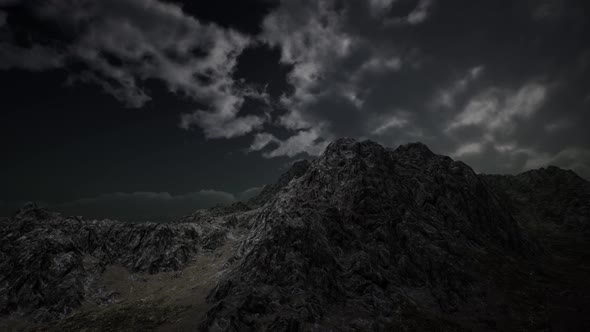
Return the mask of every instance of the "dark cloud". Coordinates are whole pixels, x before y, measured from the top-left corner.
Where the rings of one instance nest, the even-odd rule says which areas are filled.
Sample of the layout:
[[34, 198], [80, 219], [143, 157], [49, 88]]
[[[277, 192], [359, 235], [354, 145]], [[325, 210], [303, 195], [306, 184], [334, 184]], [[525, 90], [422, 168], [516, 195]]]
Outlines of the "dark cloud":
[[12, 18], [11, 13], [27, 12], [27, 20], [53, 27], [53, 30], [75, 32], [75, 36], [69, 40], [64, 39], [60, 33], [48, 34], [31, 28], [27, 33], [28, 47], [15, 46], [15, 38], [8, 30], [0, 48], [0, 69], [17, 68], [40, 70], [65, 66], [73, 62], [81, 63], [86, 69], [73, 75], [69, 82], [79, 81], [96, 83], [113, 96], [131, 107], [141, 107], [151, 99], [144, 87], [144, 83], [148, 78], [164, 81], [171, 91], [206, 106], [182, 117], [181, 127], [186, 129], [193, 126], [199, 127], [211, 138], [228, 138], [245, 134], [261, 126], [265, 119], [257, 116], [238, 117], [238, 113], [246, 96], [265, 99], [265, 95], [253, 88], [237, 85], [232, 76], [238, 55], [251, 43], [251, 38], [234, 30], [223, 28], [213, 23], [203, 23], [183, 11], [180, 6], [155, 0], [79, 1], [54, 0], [50, 1], [13, 1], [8, 4], [8, 20]]
[[[16, 163], [9, 165], [5, 181], [23, 198], [26, 190], [42, 192], [41, 199], [51, 196], [45, 186], [54, 185], [71, 173], [95, 175], [75, 194], [61, 193], [71, 202], [73, 195], [114, 199], [108, 192], [186, 192], [195, 188], [223, 188], [229, 192], [271, 181], [279, 172], [275, 166], [306, 155], [319, 155], [331, 139], [343, 136], [372, 139], [389, 146], [421, 140], [436, 152], [466, 161], [478, 171], [512, 173], [550, 164], [572, 169], [590, 179], [590, 88], [589, 2], [580, 0], [455, 1], [427, 0], [298, 0], [231, 2], [133, 0], [75, 1], [66, 0], [0, 1], [0, 69], [6, 82], [22, 75], [21, 82], [5, 83], [15, 106], [10, 107], [11, 119], [31, 128], [29, 132], [8, 124], [2, 128], [12, 136], [4, 141], [34, 138], [31, 149], [11, 147]], [[95, 158], [88, 165], [66, 173], [70, 158]], [[177, 207], [196, 203], [198, 196], [181, 198], [173, 195], [166, 201]], [[164, 195], [124, 194], [126, 201], [163, 199]], [[147, 111], [125, 116], [112, 116], [124, 105]], [[69, 88], [58, 87], [43, 75], [57, 72]], [[90, 94], [88, 86], [104, 91], [116, 100]], [[40, 141], [52, 141], [59, 153], [53, 156]], [[51, 93], [72, 101], [69, 108], [57, 103]], [[55, 159], [54, 165], [38, 172], [36, 164]], [[13, 85], [35, 98], [16, 97]], [[124, 170], [117, 177], [107, 173], [117, 167]], [[88, 121], [79, 109], [89, 112], [94, 120]], [[184, 178], [201, 181], [196, 187]], [[59, 127], [54, 130], [45, 128], [45, 123]], [[172, 116], [154, 116], [168, 111]]]
[[[342, 136], [374, 139], [392, 146], [409, 141], [422, 140], [439, 152], [471, 161], [479, 171], [515, 172], [552, 163], [586, 174], [590, 137], [584, 125], [588, 119], [586, 96], [589, 42], [584, 37], [587, 20], [583, 13], [588, 6], [583, 1], [498, 1], [445, 3], [441, 1], [285, 1], [264, 20], [262, 40], [282, 50], [281, 62], [294, 66], [287, 78], [295, 91], [280, 100], [286, 112], [277, 117], [276, 124], [293, 130], [293, 138], [312, 132], [315, 139], [300, 141], [299, 152], [320, 153], [316, 143]], [[260, 133], [251, 148], [256, 150], [268, 142], [266, 156], [291, 155], [293, 150], [287, 147], [292, 138], [280, 140]]]
[[[174, 195], [167, 192], [141, 192], [104, 194], [96, 197], [80, 199], [58, 204], [49, 204], [41, 202], [36, 204], [69, 215], [79, 215], [89, 218], [103, 219], [107, 218], [125, 221], [173, 221], [185, 215], [191, 214], [198, 209], [208, 208], [217, 205], [225, 205], [241, 201], [245, 201], [255, 196], [261, 191], [262, 187], [254, 187], [235, 194], [222, 191], [212, 190], [203, 190], [184, 194]], [[24, 202], [14, 202], [10, 203], [0, 201], [0, 216], [10, 215], [19, 208], [23, 206]]]

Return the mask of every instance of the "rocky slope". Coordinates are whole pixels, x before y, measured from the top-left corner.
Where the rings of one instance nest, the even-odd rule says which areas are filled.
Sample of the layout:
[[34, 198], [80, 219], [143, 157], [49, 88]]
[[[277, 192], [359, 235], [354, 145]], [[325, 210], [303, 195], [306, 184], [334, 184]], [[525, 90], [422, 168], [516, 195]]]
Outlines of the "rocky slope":
[[[333, 142], [317, 160], [296, 162], [276, 183], [265, 187], [259, 196], [247, 202], [198, 211], [171, 224], [133, 224], [66, 217], [30, 205], [0, 224], [0, 313], [5, 317], [50, 323], [39, 325], [5, 325], [5, 329], [76, 330], [194, 330], [198, 325], [202, 331], [346, 331], [589, 330], [590, 288], [583, 286], [590, 275], [590, 267], [585, 266], [590, 250], [585, 239], [573, 244], [568, 234], [588, 230], [588, 183], [571, 172], [552, 168], [533, 171], [516, 176], [478, 175], [465, 164], [433, 153], [421, 143], [406, 144], [394, 150], [369, 141], [343, 139]], [[557, 225], [556, 230], [567, 230], [565, 237], [548, 241], [530, 228], [534, 225]]]
[[303, 175], [309, 169], [310, 165], [310, 161], [306, 160], [299, 160], [292, 164], [288, 171], [281, 175], [275, 183], [265, 186], [259, 194], [248, 201], [251, 206], [259, 206], [263, 205], [270, 200], [275, 196], [285, 187], [289, 184], [292, 179], [297, 178]]
[[[484, 321], [501, 320], [511, 324], [512, 316], [497, 317], [496, 307], [505, 302], [499, 289], [490, 284], [485, 269], [489, 261], [501, 256], [518, 260], [535, 255], [538, 250], [526, 237], [510, 214], [484, 182], [465, 164], [434, 154], [423, 144], [409, 144], [394, 150], [386, 149], [375, 143], [343, 139], [331, 144], [320, 158], [312, 162], [307, 171], [267, 204], [256, 218], [253, 228], [234, 258], [233, 267], [211, 295], [210, 300], [215, 303], [202, 327], [206, 330], [292, 330], [307, 329], [370, 330], [412, 329], [423, 323], [403, 317], [419, 312], [422, 322], [448, 321], [446, 328], [453, 329], [482, 327]], [[500, 297], [491, 303], [485, 300], [492, 296]]]
[[514, 176], [510, 175], [482, 175], [485, 181], [489, 183], [499, 196], [506, 200], [514, 216], [520, 221], [532, 227], [539, 227], [546, 228], [555, 227], [562, 231], [581, 233], [590, 236], [590, 183], [580, 177], [571, 170], [564, 170], [553, 166], [536, 170], [531, 170]]
[[107, 290], [95, 288], [95, 283], [108, 265], [120, 265], [132, 272], [154, 273], [180, 270], [190, 263], [200, 250], [215, 249], [221, 245], [229, 228], [242, 221], [244, 214], [219, 213], [218, 209], [199, 212], [199, 222], [183, 222], [168, 224], [142, 223], [133, 224], [107, 220], [84, 220], [79, 217], [66, 217], [28, 204], [12, 218], [0, 224], [0, 314], [17, 314], [41, 322], [65, 317], [89, 298], [100, 304], [112, 302], [112, 294]]

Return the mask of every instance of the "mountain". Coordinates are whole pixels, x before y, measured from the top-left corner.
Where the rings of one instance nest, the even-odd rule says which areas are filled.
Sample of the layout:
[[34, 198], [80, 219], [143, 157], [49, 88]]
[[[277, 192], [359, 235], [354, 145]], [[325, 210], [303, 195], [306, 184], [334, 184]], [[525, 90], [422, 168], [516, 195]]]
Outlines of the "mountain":
[[373, 142], [340, 139], [330, 144], [317, 160], [296, 162], [276, 183], [265, 187], [259, 196], [247, 202], [198, 211], [175, 222], [165, 224], [86, 220], [80, 217], [67, 217], [30, 205], [0, 224], [0, 325], [9, 330], [194, 330], [197, 326], [204, 331], [349, 331], [590, 330], [590, 290], [585, 281], [590, 277], [588, 240], [584, 235], [588, 227], [588, 183], [570, 171], [553, 168], [535, 170], [515, 176], [477, 175], [468, 165], [434, 153], [421, 143], [410, 143], [391, 150]]
[[552, 228], [557, 228], [561, 231], [583, 233], [590, 236], [590, 183], [585, 180], [570, 170], [564, 170], [554, 166], [533, 170], [516, 175], [483, 175], [484, 180], [488, 182], [494, 190], [508, 202], [515, 217], [521, 221], [535, 227]]
[[310, 162], [307, 160], [299, 160], [292, 164], [288, 171], [281, 175], [275, 183], [265, 186], [259, 194], [248, 201], [249, 205], [259, 206], [263, 205], [272, 198], [276, 195], [285, 187], [289, 184], [292, 179], [302, 176], [308, 170], [310, 166]]
[[[428, 329], [438, 326], [453, 329], [479, 327], [471, 318], [486, 321], [499, 320], [497, 307], [506, 302], [496, 285], [490, 285], [486, 268], [497, 259], [525, 260], [534, 257], [538, 250], [533, 242], [529, 241], [507, 210], [474, 171], [464, 164], [433, 153], [423, 144], [409, 144], [392, 151], [370, 141], [358, 142], [347, 138], [332, 143], [320, 158], [312, 162], [305, 174], [294, 181], [265, 205], [233, 259], [235, 263], [209, 297], [215, 305], [210, 311], [203, 326], [204, 330], [302, 330], [319, 329], [357, 330]], [[492, 304], [485, 301], [493, 293], [497, 297]], [[412, 315], [421, 315], [419, 323]], [[508, 322], [512, 317], [500, 317]]]

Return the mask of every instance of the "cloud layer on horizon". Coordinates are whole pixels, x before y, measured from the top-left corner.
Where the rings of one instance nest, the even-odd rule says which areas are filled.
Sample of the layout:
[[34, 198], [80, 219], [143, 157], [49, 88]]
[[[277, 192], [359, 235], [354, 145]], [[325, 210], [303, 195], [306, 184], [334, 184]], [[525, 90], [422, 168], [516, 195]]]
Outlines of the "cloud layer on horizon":
[[[184, 215], [188, 215], [199, 209], [209, 208], [218, 205], [228, 205], [240, 201], [245, 201], [255, 196], [261, 191], [263, 187], [254, 187], [235, 194], [214, 190], [202, 190], [185, 194], [173, 195], [167, 192], [149, 192], [117, 193], [105, 194], [95, 197], [80, 199], [63, 203], [53, 204], [38, 202], [38, 206], [43, 206], [66, 215], [78, 215], [90, 219], [117, 219], [123, 221], [173, 221]], [[0, 216], [10, 216], [18, 209], [23, 206], [25, 202], [12, 203], [0, 201]]]

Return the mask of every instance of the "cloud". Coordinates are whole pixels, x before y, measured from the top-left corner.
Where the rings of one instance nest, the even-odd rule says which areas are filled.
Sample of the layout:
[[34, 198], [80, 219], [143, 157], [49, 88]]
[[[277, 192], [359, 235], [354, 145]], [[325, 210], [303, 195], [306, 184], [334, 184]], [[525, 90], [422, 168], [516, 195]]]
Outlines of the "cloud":
[[[260, 193], [263, 187], [249, 188], [235, 194], [223, 191], [213, 190], [203, 190], [182, 194], [174, 195], [167, 192], [134, 192], [128, 193], [122, 192], [112, 193], [55, 204], [50, 204], [43, 202], [36, 202], [37, 206], [44, 207], [68, 215], [78, 215], [88, 218], [103, 219], [107, 218], [125, 221], [155, 221], [164, 222], [177, 220], [178, 218], [192, 213], [199, 209], [209, 208], [218, 205], [228, 205], [240, 201], [244, 202]], [[0, 216], [11, 216], [27, 202], [24, 201], [5, 202], [0, 200]]]
[[63, 213], [73, 215], [81, 215], [88, 218], [109, 218], [127, 221], [171, 221], [184, 215], [192, 213], [198, 209], [207, 208], [217, 205], [225, 205], [240, 201], [245, 201], [260, 192], [260, 187], [255, 187], [236, 194], [214, 190], [205, 190], [177, 195], [173, 195], [167, 192], [150, 192], [116, 193], [106, 194], [90, 198], [86, 198], [55, 205], [50, 205], [49, 207]]
[[447, 129], [452, 130], [466, 126], [481, 126], [490, 131], [499, 130], [511, 130], [513, 126], [512, 122], [518, 118], [526, 119], [533, 115], [542, 106], [547, 94], [547, 88], [543, 85], [539, 83], [527, 83], [516, 92], [495, 88], [489, 88], [473, 98], [468, 102], [464, 109], [449, 125]]
[[216, 138], [221, 137], [228, 138], [243, 135], [259, 127], [264, 119], [250, 116], [241, 118], [238, 113], [246, 97], [258, 94], [251, 88], [236, 83], [232, 77], [238, 56], [252, 41], [249, 37], [230, 29], [223, 28], [213, 23], [202, 23], [182, 10], [178, 5], [154, 0], [126, 0], [80, 1], [53, 0], [31, 6], [25, 1], [14, 1], [12, 5], [26, 8], [36, 20], [68, 30], [80, 32], [70, 41], [57, 40], [50, 46], [35, 44], [29, 48], [7, 45], [0, 46], [0, 69], [17, 68], [32, 70], [41, 70], [59, 67], [72, 62], [82, 63], [87, 68], [80, 72], [74, 72], [69, 82], [83, 81], [98, 84], [108, 93], [133, 108], [141, 107], [152, 98], [143, 86], [147, 79], [156, 79], [165, 83], [171, 92], [193, 100], [206, 108], [196, 110], [192, 115], [183, 118], [182, 125], [187, 128], [193, 125], [204, 129], [207, 137]]
[[313, 156], [318, 156], [323, 152], [329, 143], [329, 141], [323, 140], [320, 135], [318, 130], [314, 129], [309, 130], [303, 130], [292, 136], [282, 141], [271, 135], [267, 134], [262, 134], [262, 136], [257, 136], [258, 142], [256, 140], [250, 148], [254, 147], [260, 150], [267, 146], [272, 142], [277, 144], [277, 147], [270, 151], [262, 153], [265, 158], [271, 158], [281, 156], [293, 157], [303, 153]]
[[277, 143], [281, 142], [273, 135], [268, 133], [258, 133], [254, 136], [254, 140], [252, 143], [249, 148], [249, 151], [259, 151], [263, 149], [272, 143]]
[[[184, 129], [199, 129], [208, 138], [230, 138], [245, 136], [251, 140], [247, 149], [268, 158], [302, 154], [317, 155], [331, 139], [344, 136], [373, 139], [390, 146], [420, 139], [437, 151], [465, 158], [479, 170], [517, 172], [523, 169], [528, 160], [543, 157], [548, 160], [568, 149], [587, 149], [590, 138], [585, 124], [590, 121], [588, 109], [588, 54], [590, 46], [580, 28], [585, 22], [583, 4], [558, 0], [528, 1], [484, 1], [475, 6], [469, 0], [460, 0], [446, 5], [430, 0], [317, 0], [280, 0], [262, 21], [260, 35], [248, 36], [212, 23], [204, 23], [187, 14], [178, 5], [151, 0], [106, 0], [101, 2], [53, 0], [43, 2], [32, 10], [39, 20], [61, 24], [69, 30], [80, 31], [72, 41], [56, 45], [49, 43], [3, 47], [3, 69], [16, 67], [40, 70], [58, 67], [73, 59], [84, 64], [85, 71], [77, 74], [75, 79], [93, 82], [132, 107], [139, 107], [152, 98], [144, 87], [145, 80], [154, 78], [165, 82], [171, 91], [195, 101], [198, 107], [180, 117], [179, 126]], [[289, 87], [270, 98], [266, 93], [233, 78], [242, 50], [253, 45], [279, 51], [282, 67], [290, 69], [286, 78]], [[265, 104], [255, 114], [244, 109], [250, 98]], [[587, 165], [582, 153], [573, 155]]]
[[61, 67], [64, 63], [64, 55], [53, 49], [37, 45], [27, 48], [15, 46], [7, 43], [0, 43], [0, 70], [5, 70], [15, 68], [20, 68], [32, 71], [39, 71]]
[[462, 157], [466, 155], [477, 154], [481, 153], [483, 149], [484, 144], [479, 142], [474, 142], [476, 143], [469, 143], [461, 145], [451, 154], [454, 157]]
[[471, 83], [477, 79], [481, 76], [484, 70], [484, 65], [480, 65], [470, 68], [467, 73], [467, 74], [453, 82], [450, 86], [439, 90], [434, 99], [432, 103], [434, 107], [446, 107], [448, 108], [455, 107], [455, 100], [458, 95], [465, 92], [469, 85]]
[[[490, 11], [508, 10], [502, 6], [487, 2], [481, 6], [463, 6], [468, 3], [438, 7], [434, 1], [300, 1], [283, 0], [264, 20], [261, 41], [281, 50], [281, 61], [293, 67], [287, 78], [294, 92], [284, 94], [279, 101], [281, 111], [272, 113], [272, 120], [266, 124], [262, 136], [254, 136], [250, 149], [269, 157], [311, 152], [316, 154], [319, 149], [295, 148], [289, 138], [279, 140], [270, 126], [281, 127], [276, 133], [284, 133], [284, 128], [295, 140], [310, 136], [319, 142], [343, 136], [373, 139], [390, 146], [420, 139], [440, 152], [484, 162], [475, 162], [479, 167], [494, 163], [493, 158], [499, 157], [504, 165], [496, 168], [512, 172], [521, 170], [524, 162], [522, 154], [513, 156], [510, 151], [494, 148], [514, 142], [519, 149], [543, 150], [541, 142], [532, 140], [536, 128], [557, 129], [555, 115], [559, 106], [557, 98], [566, 91], [557, 91], [555, 83], [562, 79], [559, 73], [546, 65], [536, 46], [526, 45], [511, 32], [525, 24], [538, 24], [523, 19], [531, 15], [526, 10], [506, 20], [507, 27], [490, 31], [489, 27], [498, 24], [487, 16]], [[505, 41], [503, 45], [489, 44], [489, 39]], [[456, 29], [458, 21], [471, 29]], [[546, 150], [556, 150], [555, 145]]]
[[265, 186], [262, 186], [258, 187], [253, 187], [245, 190], [237, 194], [236, 195], [236, 199], [240, 201], [246, 201], [250, 199], [251, 198], [255, 197], [261, 192], [264, 187]]
[[567, 148], [552, 155], [547, 153], [532, 151], [527, 151], [530, 157], [524, 165], [524, 170], [533, 169], [552, 165], [573, 170], [581, 176], [587, 179], [590, 179], [590, 149], [578, 148]]
[[181, 116], [180, 127], [184, 129], [188, 129], [195, 124], [202, 129], [206, 137], [211, 138], [233, 138], [231, 137], [241, 136], [261, 127], [265, 121], [264, 117], [250, 115], [241, 117], [237, 117], [233, 114], [227, 115], [220, 113], [214, 113], [202, 111], [198, 111], [188, 114], [184, 114]]
[[405, 117], [406, 115], [401, 111], [400, 114], [396, 114], [391, 116], [387, 116], [381, 119], [380, 119], [379, 123], [381, 123], [374, 129], [370, 132], [374, 135], [380, 135], [391, 129], [399, 129], [405, 127], [409, 121]]
[[407, 22], [410, 24], [419, 24], [425, 21], [429, 14], [431, 7], [433, 3], [433, 0], [420, 0], [418, 4], [415, 9], [410, 12], [407, 17]]
[[[292, 70], [288, 75], [288, 81], [293, 87], [293, 93], [283, 96], [280, 100], [280, 105], [287, 111], [278, 117], [277, 124], [290, 130], [300, 138], [302, 129], [309, 133], [320, 133], [324, 139], [351, 134], [352, 127], [367, 128], [379, 117], [394, 109], [383, 108], [367, 102], [377, 81], [403, 69], [405, 65], [404, 51], [399, 50], [388, 41], [371, 40], [369, 31], [362, 31], [363, 26], [355, 24], [357, 20], [384, 21], [383, 15], [373, 16], [375, 9], [390, 7], [393, 2], [383, 1], [364, 2], [358, 11], [354, 6], [361, 6], [360, 1], [340, 9], [338, 3], [331, 1], [303, 2], [285, 0], [281, 2], [280, 6], [265, 18], [263, 25], [262, 41], [281, 49], [281, 61], [292, 66]], [[318, 149], [309, 149], [314, 152]]]

